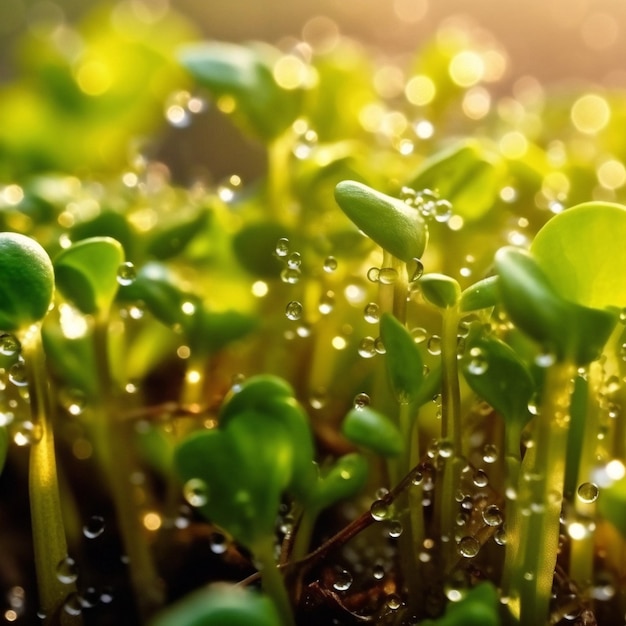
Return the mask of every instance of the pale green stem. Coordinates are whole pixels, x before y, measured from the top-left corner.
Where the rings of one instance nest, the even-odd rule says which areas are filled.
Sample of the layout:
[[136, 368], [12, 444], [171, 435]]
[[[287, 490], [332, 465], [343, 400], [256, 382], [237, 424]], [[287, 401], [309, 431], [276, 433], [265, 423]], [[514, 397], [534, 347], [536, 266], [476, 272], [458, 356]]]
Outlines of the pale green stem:
[[552, 365], [547, 372], [540, 412], [537, 418], [537, 427], [534, 445], [528, 452], [522, 463], [522, 473], [516, 512], [519, 517], [519, 546], [513, 567], [509, 606], [515, 616], [519, 616], [520, 626], [539, 626], [547, 623], [552, 586], [558, 551], [561, 507], [562, 507], [572, 378], [576, 368], [567, 362]]
[[269, 214], [283, 222], [288, 214], [288, 206], [291, 200], [291, 193], [289, 187], [289, 163], [293, 141], [291, 129], [287, 131], [270, 142], [267, 149], [268, 164], [267, 169], [267, 190], [268, 210]]
[[45, 617], [44, 624], [54, 624], [60, 615], [61, 624], [75, 626], [82, 624], [82, 617], [68, 614], [61, 608], [68, 595], [76, 591], [75, 582], [65, 583], [57, 576], [59, 565], [68, 557], [57, 475], [52, 421], [52, 405], [41, 335], [41, 326], [37, 324], [30, 327], [21, 338], [23, 355], [27, 372], [32, 420], [37, 439], [30, 446], [29, 489], [33, 543], [40, 607]]
[[273, 601], [281, 618], [282, 626], [295, 626], [293, 611], [284, 582], [283, 576], [277, 566], [274, 555], [274, 548], [273, 537], [269, 537], [267, 540], [261, 541], [255, 546], [252, 547], [252, 551], [259, 565], [263, 590]]
[[134, 469], [129, 448], [130, 442], [122, 429], [123, 423], [118, 418], [120, 411], [116, 389], [111, 375], [108, 339], [108, 325], [105, 315], [96, 319], [94, 330], [94, 338], [96, 365], [98, 378], [99, 396], [94, 415], [94, 443], [107, 478], [124, 547], [129, 560], [130, 575], [140, 614], [144, 621], [162, 605], [164, 599], [161, 581], [158, 577], [135, 502], [135, 494], [130, 478]]

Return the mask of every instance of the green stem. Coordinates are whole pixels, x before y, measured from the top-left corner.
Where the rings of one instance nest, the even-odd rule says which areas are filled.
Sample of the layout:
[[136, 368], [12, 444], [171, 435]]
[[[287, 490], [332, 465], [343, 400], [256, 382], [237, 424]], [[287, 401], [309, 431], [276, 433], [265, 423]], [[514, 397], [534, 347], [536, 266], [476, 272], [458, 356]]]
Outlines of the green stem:
[[129, 560], [130, 575], [142, 620], [146, 621], [163, 603], [162, 584], [157, 574], [135, 503], [135, 494], [130, 478], [134, 469], [129, 451], [129, 442], [122, 428], [122, 423], [116, 418], [119, 414], [118, 398], [112, 377], [109, 359], [108, 332], [108, 324], [104, 315], [96, 319], [94, 330], [94, 339], [99, 392], [99, 396], [94, 417], [94, 443], [108, 481], [125, 550]]
[[76, 591], [75, 582], [65, 583], [57, 576], [58, 567], [67, 556], [67, 546], [59, 491], [52, 424], [52, 405], [41, 335], [41, 325], [32, 325], [22, 338], [22, 352], [27, 370], [32, 418], [38, 437], [30, 449], [29, 489], [34, 552], [40, 607], [44, 615], [46, 624], [56, 623], [56, 616], [61, 614], [61, 624], [74, 625], [82, 624], [82, 618], [62, 611], [62, 607], [68, 595]]
[[282, 573], [279, 571], [274, 555], [274, 540], [273, 536], [264, 541], [258, 543], [260, 545], [253, 547], [253, 553], [258, 562], [260, 567], [262, 586], [264, 591], [273, 601], [281, 617], [283, 626], [295, 626], [293, 611], [285, 585]]
[[289, 187], [289, 162], [293, 141], [291, 129], [289, 129], [284, 133], [277, 137], [268, 145], [267, 152], [268, 163], [267, 168], [267, 197], [269, 208], [269, 213], [283, 223], [285, 216], [290, 213], [286, 209], [290, 201], [291, 194]]
[[519, 522], [519, 546], [513, 567], [510, 601], [509, 605], [514, 615], [519, 615], [520, 626], [538, 626], [547, 622], [551, 592], [558, 551], [561, 506], [562, 508], [572, 378], [576, 367], [566, 361], [551, 366], [547, 372], [536, 432], [535, 443], [523, 460], [521, 482], [516, 510]]

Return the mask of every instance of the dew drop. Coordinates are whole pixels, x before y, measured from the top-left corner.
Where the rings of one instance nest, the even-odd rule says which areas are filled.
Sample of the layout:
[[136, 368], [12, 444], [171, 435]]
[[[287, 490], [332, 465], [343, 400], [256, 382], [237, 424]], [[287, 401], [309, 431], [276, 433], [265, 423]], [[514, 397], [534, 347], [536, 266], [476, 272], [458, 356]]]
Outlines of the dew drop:
[[275, 253], [277, 257], [286, 257], [289, 252], [289, 240], [286, 238], [280, 238], [277, 242], [275, 249]]
[[429, 353], [434, 356], [440, 355], [442, 350], [441, 342], [441, 338], [437, 335], [432, 335], [427, 342], [427, 348]]
[[291, 252], [287, 258], [287, 262], [288, 268], [293, 269], [300, 269], [302, 261], [301, 256], [299, 252]]
[[67, 615], [74, 616], [79, 616], [82, 612], [82, 606], [81, 599], [78, 593], [72, 592], [66, 599], [63, 605], [63, 610]]
[[302, 304], [298, 301], [290, 301], [287, 305], [285, 310], [285, 314], [288, 319], [294, 321], [298, 320], [302, 317], [303, 309]]
[[475, 471], [473, 478], [473, 482], [476, 487], [483, 488], [487, 486], [489, 481], [487, 473], [483, 470], [479, 469]]
[[440, 457], [447, 459], [453, 456], [454, 450], [454, 446], [451, 440], [443, 439], [438, 442], [437, 447], [437, 451]]
[[493, 527], [500, 526], [503, 522], [503, 516], [501, 511], [497, 505], [488, 505], [482, 512], [483, 521], [489, 526]]
[[501, 527], [495, 532], [494, 536], [494, 540], [496, 544], [502, 546], [506, 545], [507, 541], [507, 537], [505, 528]]
[[498, 450], [496, 444], [486, 444], [483, 449], [483, 459], [485, 463], [491, 464], [496, 462], [498, 458]]
[[367, 279], [371, 282], [376, 283], [379, 281], [380, 273], [380, 269], [376, 267], [372, 267], [368, 269], [367, 274]]
[[483, 352], [480, 348], [476, 347], [472, 347], [469, 352], [469, 360], [467, 368], [470, 374], [475, 375], [482, 375], [487, 371], [488, 367], [488, 362]]
[[342, 570], [337, 572], [333, 584], [333, 588], [338, 591], [347, 591], [351, 587], [353, 580], [352, 574], [346, 570]]
[[6, 356], [10, 357], [14, 356], [20, 352], [21, 347], [19, 342], [15, 336], [9, 333], [4, 333], [0, 335], [0, 354]]
[[9, 381], [14, 385], [18, 387], [24, 387], [28, 386], [27, 369], [24, 360], [20, 357], [18, 361], [11, 366], [9, 370]]
[[78, 416], [82, 414], [86, 405], [86, 396], [80, 389], [70, 389], [64, 388], [60, 391], [59, 400], [61, 405], [69, 415]]
[[540, 367], [547, 368], [553, 365], [556, 361], [556, 354], [549, 352], [545, 351], [536, 355], [535, 360], [535, 364]]
[[599, 494], [599, 490], [598, 486], [593, 483], [586, 482], [581, 484], [578, 488], [577, 493], [578, 497], [582, 502], [586, 503], [590, 503], [595, 502], [598, 498]]
[[338, 265], [337, 259], [333, 256], [329, 256], [324, 260], [323, 269], [326, 273], [332, 273], [337, 269]]
[[219, 532], [215, 532], [210, 534], [209, 541], [209, 546], [211, 550], [214, 554], [222, 554], [226, 552], [228, 548], [228, 541], [225, 535]]
[[459, 554], [463, 557], [467, 558], [471, 558], [475, 557], [478, 553], [480, 549], [480, 545], [478, 541], [473, 537], [469, 536], [464, 536], [459, 542], [457, 548]]
[[75, 561], [71, 557], [67, 556], [58, 563], [56, 570], [57, 579], [64, 584], [71, 584], [77, 581], [78, 575], [77, 567]]
[[398, 594], [392, 593], [387, 596], [387, 600], [386, 603], [389, 610], [395, 611], [399, 609], [402, 605], [402, 600]]
[[449, 221], [452, 215], [452, 205], [449, 201], [444, 199], [440, 199], [435, 202], [433, 213], [436, 221], [440, 223], [445, 223]]
[[371, 324], [375, 324], [379, 322], [380, 318], [379, 309], [379, 305], [374, 302], [369, 302], [364, 309], [364, 317], [365, 321]]
[[88, 521], [84, 524], [83, 529], [83, 534], [86, 538], [90, 539], [94, 539], [102, 535], [105, 529], [105, 523], [104, 518], [100, 516], [95, 515], [90, 517]]
[[204, 481], [194, 477], [186, 482], [183, 488], [183, 494], [187, 502], [194, 507], [203, 507], [208, 501], [208, 487]]
[[322, 295], [319, 302], [318, 307], [319, 312], [323, 315], [327, 315], [331, 313], [335, 305], [336, 300], [335, 295], [333, 291], [328, 291]]
[[353, 407], [356, 409], [361, 409], [369, 406], [371, 400], [369, 395], [365, 393], [358, 393], [353, 400]]
[[358, 352], [361, 357], [366, 358], [373, 358], [376, 354], [376, 339], [370, 336], [367, 336], [362, 339], [359, 345]]
[[388, 528], [388, 536], [391, 538], [396, 538], [400, 537], [403, 531], [403, 527], [402, 523], [398, 520], [390, 520]]
[[407, 269], [410, 283], [416, 283], [420, 279], [424, 272], [424, 266], [422, 262], [419, 258], [413, 258], [407, 265]]
[[117, 276], [117, 281], [119, 285], [123, 286], [127, 286], [133, 283], [136, 278], [136, 270], [134, 264], [131, 262], [124, 262], [118, 267]]
[[410, 333], [412, 337], [414, 342], [418, 344], [422, 343], [427, 340], [428, 335], [428, 331], [424, 328], [420, 327], [416, 327], [411, 330]]
[[370, 514], [372, 518], [376, 521], [382, 521], [388, 518], [390, 513], [389, 506], [384, 500], [380, 500], [380, 499], [373, 502], [370, 508]]
[[390, 285], [394, 284], [398, 278], [398, 272], [394, 268], [390, 267], [384, 267], [379, 270], [378, 280], [381, 284]]
[[385, 569], [383, 565], [379, 564], [378, 564], [376, 565], [375, 565], [372, 572], [373, 576], [376, 580], [381, 580], [384, 578], [385, 574]]
[[282, 282], [288, 284], [296, 284], [300, 279], [301, 275], [301, 271], [298, 269], [287, 267], [282, 270], [280, 276]]

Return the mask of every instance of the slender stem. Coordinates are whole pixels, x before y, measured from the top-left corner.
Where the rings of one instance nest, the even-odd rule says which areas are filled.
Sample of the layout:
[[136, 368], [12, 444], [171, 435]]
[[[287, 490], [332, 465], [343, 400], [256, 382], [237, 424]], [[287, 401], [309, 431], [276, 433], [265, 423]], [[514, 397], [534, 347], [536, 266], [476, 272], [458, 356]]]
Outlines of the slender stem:
[[59, 613], [63, 624], [82, 625], [82, 617], [63, 612], [61, 607], [68, 595], [76, 591], [75, 581], [67, 583], [57, 576], [59, 565], [68, 557], [65, 530], [62, 515], [56, 464], [52, 423], [52, 405], [41, 335], [41, 325], [32, 325], [22, 338], [22, 351], [26, 365], [32, 418], [38, 438], [33, 442], [30, 452], [29, 487], [33, 541], [40, 607], [45, 617], [45, 623], [52, 624]]
[[254, 555], [258, 561], [260, 566], [262, 586], [264, 591], [273, 601], [278, 611], [284, 626], [295, 626], [293, 611], [285, 585], [282, 573], [279, 571], [274, 555], [274, 551], [273, 536], [253, 547]]
[[144, 622], [163, 602], [162, 585], [156, 571], [135, 502], [135, 495], [130, 479], [133, 469], [131, 456], [128, 452], [128, 440], [121, 428], [122, 422], [117, 418], [121, 413], [109, 363], [108, 326], [105, 316], [101, 316], [96, 319], [94, 330], [94, 338], [99, 391], [99, 396], [94, 417], [94, 443], [108, 481], [125, 550], [128, 555], [131, 579], [137, 600], [139, 611]]
[[286, 207], [289, 203], [291, 194], [289, 187], [289, 161], [293, 140], [290, 128], [286, 132], [276, 138], [268, 145], [267, 154], [268, 161], [267, 170], [267, 196], [270, 215], [281, 217], [281, 222], [287, 214]]
[[519, 615], [520, 626], [536, 626], [546, 623], [558, 551], [561, 505], [562, 507], [572, 377], [576, 368], [568, 362], [559, 362], [549, 368], [547, 372], [534, 445], [527, 454], [522, 463], [522, 474], [516, 511], [519, 523], [519, 547], [514, 562], [509, 606], [515, 615]]

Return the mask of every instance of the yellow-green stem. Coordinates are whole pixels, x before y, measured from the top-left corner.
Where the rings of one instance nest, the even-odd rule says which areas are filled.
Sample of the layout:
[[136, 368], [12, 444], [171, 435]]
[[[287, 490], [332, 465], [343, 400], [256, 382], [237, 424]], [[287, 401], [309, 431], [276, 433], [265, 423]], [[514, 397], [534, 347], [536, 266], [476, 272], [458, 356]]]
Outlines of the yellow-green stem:
[[68, 557], [65, 531], [62, 514], [56, 465], [52, 419], [52, 405], [41, 335], [41, 326], [37, 324], [28, 329], [22, 338], [22, 351], [27, 371], [32, 419], [36, 436], [30, 450], [29, 489], [34, 552], [40, 608], [45, 617], [44, 623], [56, 623], [56, 616], [60, 615], [61, 623], [74, 626], [82, 624], [82, 617], [64, 612], [62, 607], [68, 595], [76, 591], [75, 582], [64, 583], [57, 575], [60, 564]]
[[547, 623], [552, 586], [558, 551], [561, 506], [562, 507], [572, 378], [576, 368], [568, 362], [558, 362], [547, 370], [534, 444], [522, 462], [522, 473], [516, 512], [519, 517], [519, 546], [513, 567], [510, 601], [509, 605], [514, 615], [519, 616], [520, 626], [539, 626]]
[[110, 370], [108, 336], [108, 322], [103, 316], [96, 319], [94, 330], [95, 351], [99, 390], [99, 396], [94, 416], [94, 444], [108, 482], [124, 547], [129, 561], [130, 575], [141, 618], [145, 622], [164, 602], [162, 584], [157, 573], [135, 501], [135, 494], [130, 478], [133, 471], [132, 456], [129, 452], [129, 442], [122, 429], [123, 423], [118, 418], [120, 411], [117, 394]]
[[268, 161], [267, 170], [267, 197], [270, 214], [281, 219], [281, 223], [289, 214], [288, 208], [291, 198], [289, 186], [289, 162], [293, 140], [291, 128], [277, 137], [268, 145], [267, 154]]

